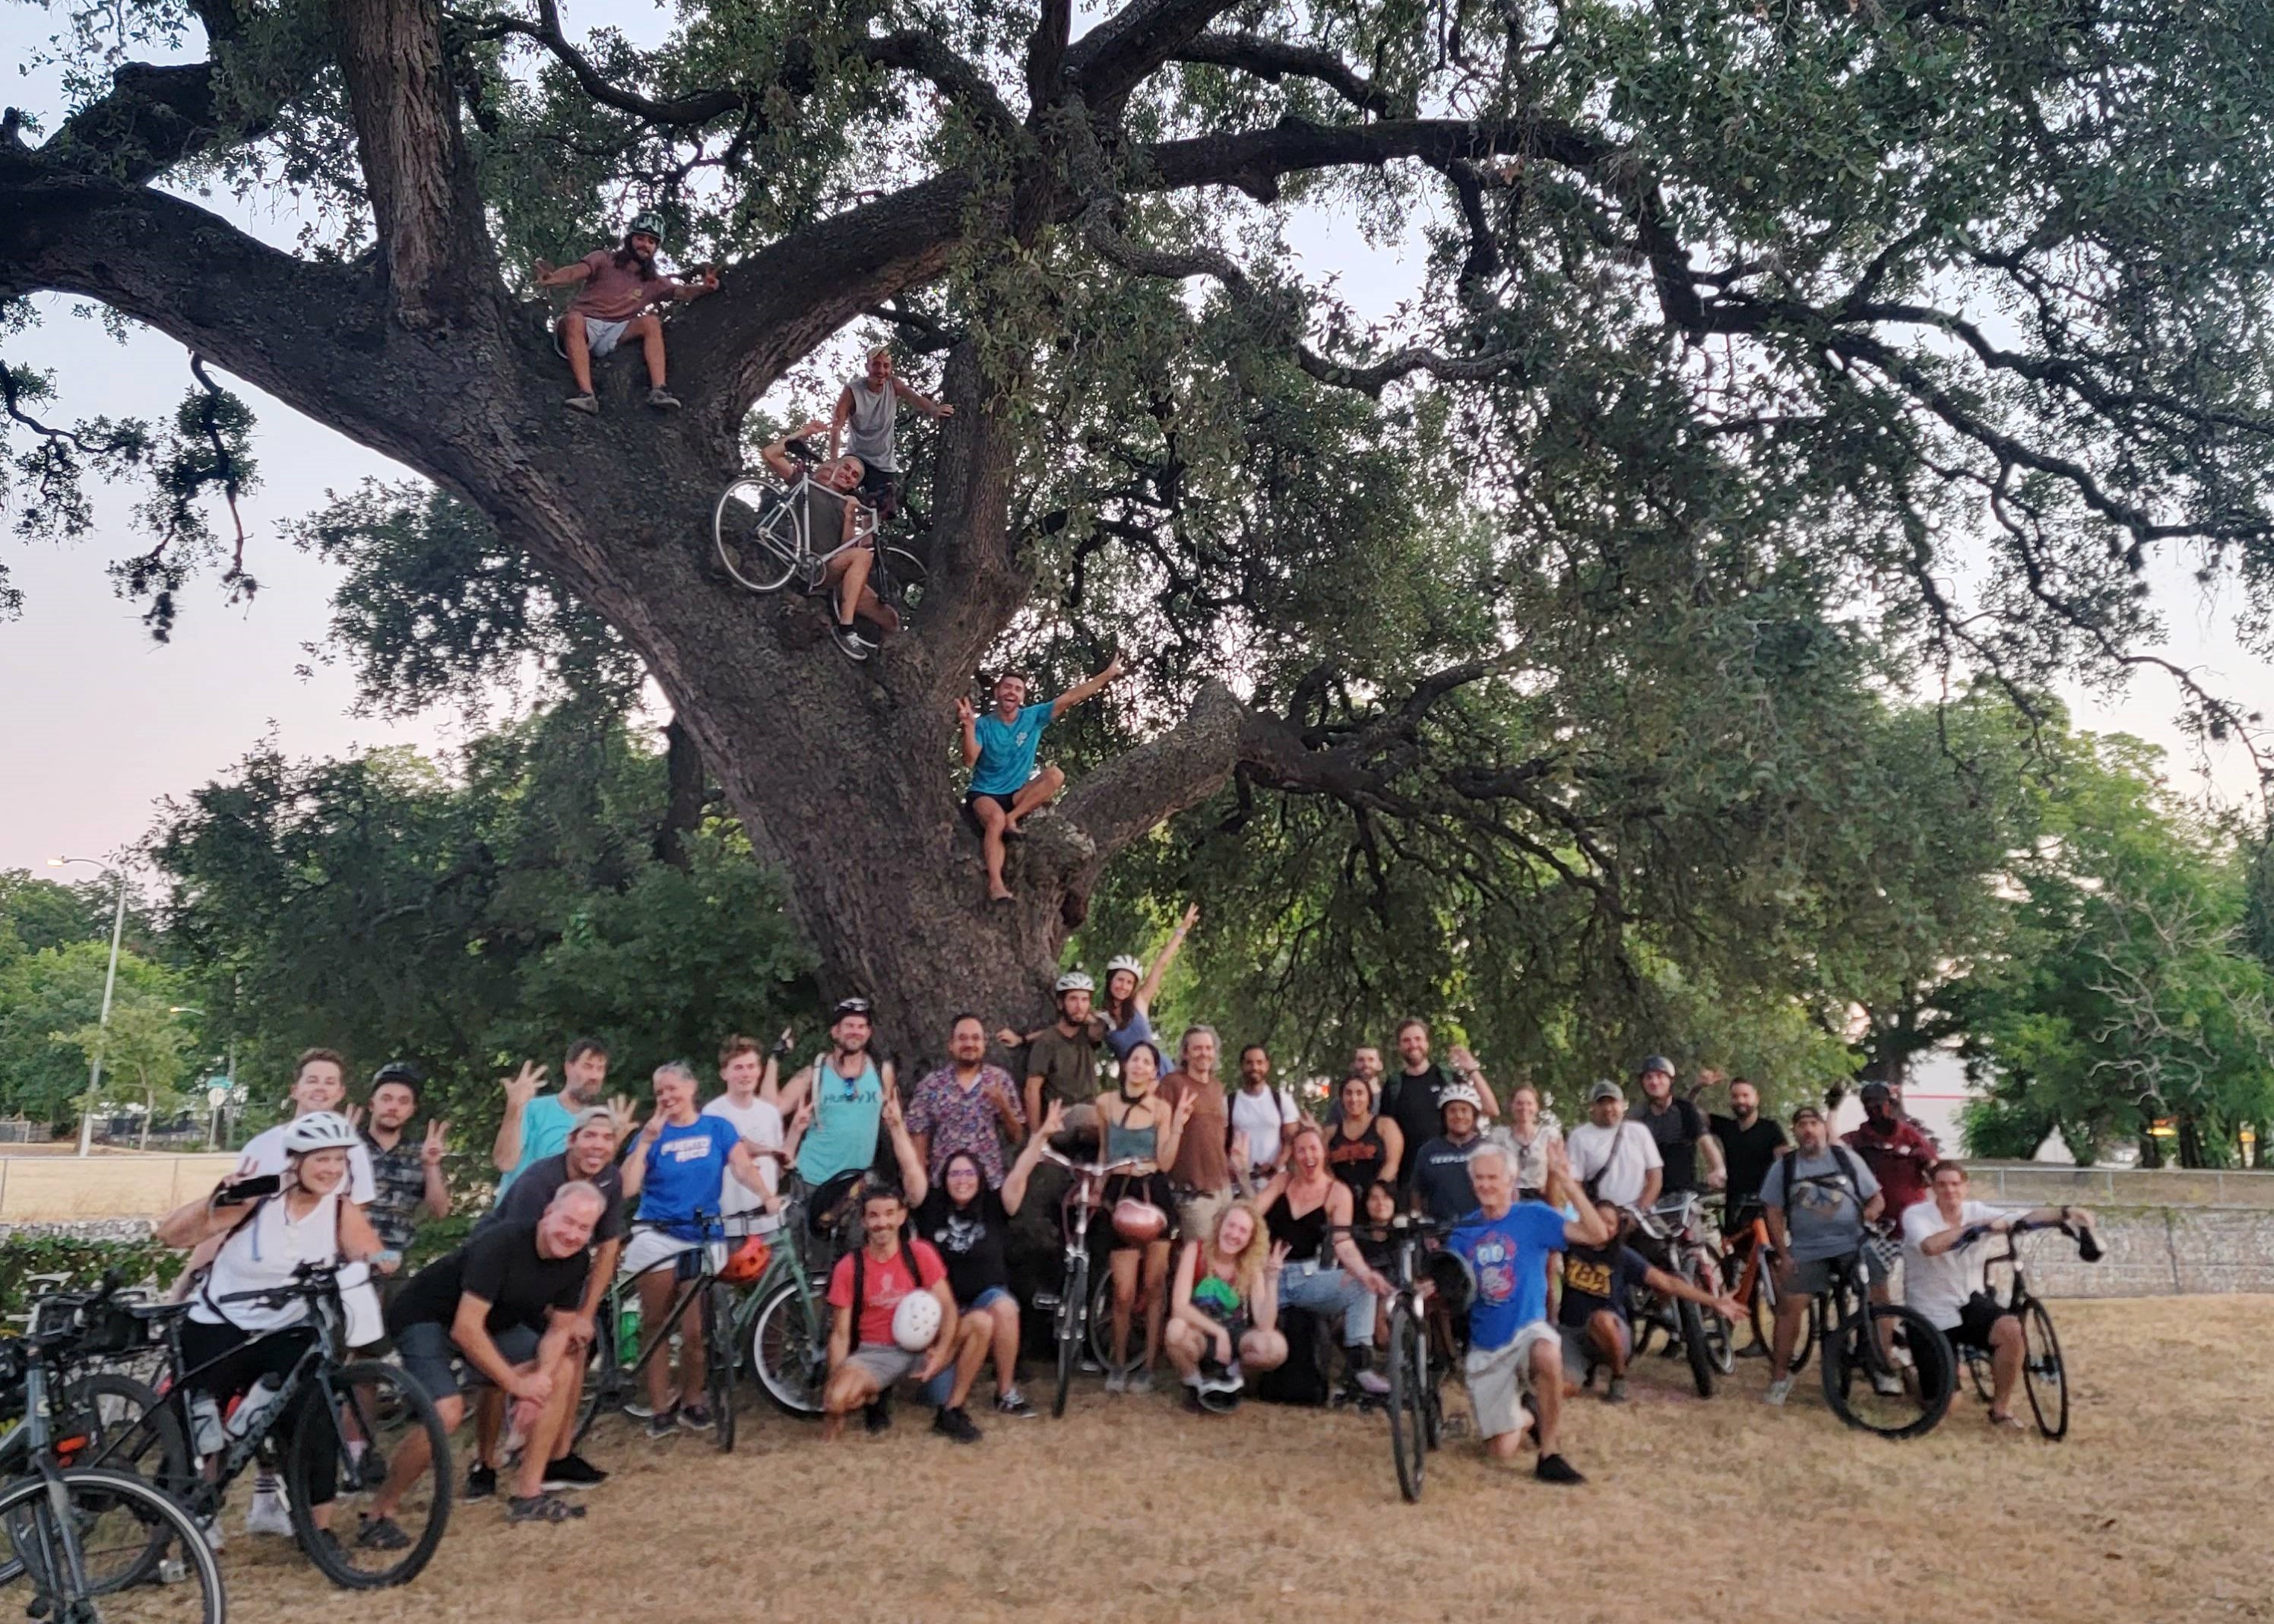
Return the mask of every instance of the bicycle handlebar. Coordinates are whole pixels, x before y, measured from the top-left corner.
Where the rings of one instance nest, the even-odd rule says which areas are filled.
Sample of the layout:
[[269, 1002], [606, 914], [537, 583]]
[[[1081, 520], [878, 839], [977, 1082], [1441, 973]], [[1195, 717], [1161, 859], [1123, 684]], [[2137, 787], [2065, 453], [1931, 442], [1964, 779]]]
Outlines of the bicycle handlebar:
[[1042, 1152], [1043, 1157], [1070, 1171], [1093, 1178], [1101, 1179], [1146, 1165], [1146, 1158], [1123, 1158], [1109, 1163], [1090, 1163], [1078, 1162], [1045, 1144]]

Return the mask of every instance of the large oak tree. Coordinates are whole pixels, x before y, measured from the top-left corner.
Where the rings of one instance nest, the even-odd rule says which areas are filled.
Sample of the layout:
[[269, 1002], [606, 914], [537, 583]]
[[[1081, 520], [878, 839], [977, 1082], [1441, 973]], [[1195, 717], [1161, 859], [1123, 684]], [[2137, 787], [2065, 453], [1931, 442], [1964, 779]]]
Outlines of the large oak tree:
[[[203, 45], [205, 59], [151, 66], [87, 34], [72, 111], [44, 134], [11, 116], [0, 147], [0, 297], [56, 291], [96, 301], [412, 470], [478, 515], [505, 554], [635, 651], [787, 890], [831, 987], [868, 992], [901, 1032], [936, 1033], [954, 1007], [1028, 1003], [1116, 854], [1221, 789], [1339, 808], [1359, 891], [1423, 828], [1452, 888], [1480, 849], [1511, 854], [1614, 961], [1635, 922], [1696, 903], [1698, 876], [1777, 842], [1788, 787], [1747, 770], [1748, 751], [1833, 650], [1871, 649], [1895, 680], [1938, 660], [2029, 682], [2076, 660], [2134, 661], [2156, 627], [2141, 575], [2166, 549], [2263, 587], [2269, 560], [2268, 232], [2274, 229], [2273, 16], [2252, 0], [1443, 0], [1437, 4], [1136, 0], [1077, 26], [1069, 0], [687, 0], [659, 44], [573, 30], [554, 0], [502, 9], [409, 0], [137, 0], [78, 22]], [[956, 415], [925, 455], [916, 500], [932, 585], [905, 635], [861, 667], [830, 651], [811, 605], [742, 594], [709, 558], [711, 504], [746, 456], [754, 409], [833, 335], [865, 319], [937, 363]], [[1019, 853], [1016, 905], [989, 910], [953, 786], [952, 703], [991, 658], [1036, 652], [1060, 668], [1141, 637], [1147, 676], [1119, 716], [1144, 741], [1088, 771]], [[52, 380], [4, 372], [24, 530], [84, 527], [77, 476], [138, 462], [154, 470], [154, 548], [124, 569], [163, 619], [203, 537], [192, 499], [243, 486], [246, 424], [207, 371], [172, 426], [53, 423]], [[597, 424], [563, 412], [563, 370], [526, 298], [530, 262], [606, 237], [634, 204], [662, 208], [682, 260], [719, 259], [723, 286], [671, 324], [678, 416], [647, 414], [616, 367]], [[1329, 200], [1388, 241], [1421, 244], [1398, 318], [1369, 327], [1286, 252], [1290, 221]], [[200, 185], [295, 194], [310, 228], [297, 252], [261, 243], [184, 194]], [[1635, 737], [1613, 770], [1599, 748], [1630, 712]], [[1712, 766], [1670, 786], [1658, 756]]]

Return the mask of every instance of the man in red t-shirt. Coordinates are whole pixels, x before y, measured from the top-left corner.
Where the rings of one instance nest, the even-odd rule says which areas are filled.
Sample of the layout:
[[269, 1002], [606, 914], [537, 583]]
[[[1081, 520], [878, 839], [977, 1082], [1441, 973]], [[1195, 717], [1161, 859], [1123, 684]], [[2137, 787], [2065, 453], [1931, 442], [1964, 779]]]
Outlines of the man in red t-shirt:
[[666, 301], [694, 299], [718, 288], [716, 270], [706, 267], [697, 279], [684, 281], [659, 273], [654, 261], [661, 245], [662, 223], [653, 214], [644, 214], [633, 221], [619, 250], [597, 249], [574, 263], [556, 268], [542, 259], [535, 262], [538, 286], [550, 288], [584, 284], [559, 324], [559, 332], [577, 392], [565, 404], [589, 416], [599, 413], [591, 371], [591, 358], [606, 356], [629, 338], [642, 342], [651, 386], [646, 402], [658, 410], [677, 410], [682, 403], [666, 389], [666, 357], [661, 323], [652, 308]]
[[1879, 1183], [1884, 1200], [1884, 1216], [1894, 1233], [1900, 1234], [1903, 1212], [1929, 1195], [1928, 1171], [1939, 1158], [1936, 1142], [1901, 1114], [1892, 1088], [1883, 1081], [1866, 1082], [1859, 1094], [1867, 1117], [1864, 1124], [1843, 1136], [1841, 1141], [1858, 1154]]
[[[961, 1442], [977, 1442], [982, 1434], [963, 1410], [950, 1403], [958, 1364], [967, 1364], [975, 1376], [989, 1354], [994, 1321], [985, 1314], [959, 1317], [942, 1259], [929, 1241], [903, 1237], [908, 1211], [898, 1190], [878, 1185], [867, 1192], [862, 1202], [863, 1248], [840, 1259], [832, 1274], [826, 1298], [834, 1312], [828, 1350], [829, 1374], [824, 1395], [823, 1440], [834, 1440], [847, 1414], [865, 1408], [868, 1430], [879, 1432], [891, 1425], [886, 1398], [894, 1384], [906, 1377], [918, 1384], [924, 1402], [937, 1407], [934, 1430]], [[901, 1300], [920, 1290], [929, 1292], [941, 1307], [939, 1330], [927, 1349], [911, 1352], [896, 1342], [892, 1327]]]

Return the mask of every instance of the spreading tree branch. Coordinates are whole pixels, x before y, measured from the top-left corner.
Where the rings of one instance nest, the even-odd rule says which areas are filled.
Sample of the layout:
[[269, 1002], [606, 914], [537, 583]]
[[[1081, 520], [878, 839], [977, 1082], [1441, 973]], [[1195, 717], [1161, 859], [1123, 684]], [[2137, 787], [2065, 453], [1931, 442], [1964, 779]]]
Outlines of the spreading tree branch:
[[1329, 50], [1289, 44], [1252, 33], [1201, 33], [1171, 51], [1171, 60], [1237, 69], [1273, 84], [1290, 75], [1311, 79], [1328, 86], [1360, 110], [1387, 118], [1400, 110], [1398, 104]]

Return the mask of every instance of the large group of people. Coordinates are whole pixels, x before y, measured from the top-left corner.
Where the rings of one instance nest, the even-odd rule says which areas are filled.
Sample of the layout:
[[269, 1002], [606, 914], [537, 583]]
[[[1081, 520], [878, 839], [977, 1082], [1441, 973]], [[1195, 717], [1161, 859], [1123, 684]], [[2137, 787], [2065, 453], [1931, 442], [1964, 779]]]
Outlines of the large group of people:
[[[1636, 1098], [1608, 1079], [1587, 1090], [1585, 1120], [1560, 1133], [1529, 1082], [1498, 1092], [1459, 1045], [1441, 1062], [1425, 1021], [1397, 1026], [1392, 1070], [1369, 1044], [1314, 1101], [1284, 1081], [1262, 1044], [1246, 1044], [1226, 1079], [1214, 1028], [1187, 1025], [1170, 1064], [1150, 1020], [1163, 972], [1198, 920], [1190, 911], [1154, 966], [1115, 959], [1103, 996], [1080, 971], [1058, 978], [1057, 1019], [1028, 1033], [962, 1014], [945, 1034], [947, 1060], [903, 1091], [862, 998], [837, 1004], [820, 1053], [785, 1076], [794, 1041], [730, 1036], [718, 1050], [716, 1093], [683, 1061], [654, 1071], [646, 1109], [606, 1093], [611, 1056], [591, 1038], [569, 1044], [555, 1090], [534, 1063], [507, 1080], [489, 1158], [496, 1192], [466, 1242], [413, 1274], [403, 1268], [419, 1225], [452, 1211], [442, 1122], [418, 1123], [423, 1079], [400, 1062], [380, 1069], [361, 1107], [347, 1105], [344, 1061], [327, 1049], [301, 1056], [286, 1121], [251, 1140], [231, 1180], [163, 1222], [161, 1238], [189, 1250], [187, 1351], [213, 1366], [199, 1380], [222, 1405], [288, 1368], [312, 1331], [273, 1338], [296, 1310], [223, 1305], [310, 1261], [340, 1262], [350, 1341], [391, 1350], [452, 1425], [474, 1421], [465, 1496], [505, 1495], [511, 1521], [554, 1522], [583, 1515], [568, 1495], [609, 1475], [571, 1448], [589, 1350], [610, 1282], [628, 1281], [651, 1324], [669, 1313], [711, 1219], [728, 1214], [764, 1236], [795, 1193], [839, 1191], [847, 1219], [825, 1265], [830, 1325], [821, 1436], [833, 1440], [856, 1412], [870, 1432], [889, 1428], [897, 1390], [930, 1405], [937, 1434], [975, 1444], [973, 1396], [991, 1375], [993, 1417], [1034, 1417], [1021, 1384], [1022, 1261], [1056, 1262], [1062, 1173], [1049, 1150], [1110, 1168], [1093, 1236], [1104, 1294], [1104, 1392], [1142, 1395], [1168, 1370], [1187, 1408], [1208, 1410], [1301, 1358], [1348, 1403], [1379, 1402], [1396, 1215], [1425, 1215], [1434, 1246], [1464, 1265], [1468, 1297], [1450, 1331], [1474, 1432], [1495, 1460], [1529, 1455], [1542, 1482], [1581, 1482], [1562, 1446], [1574, 1395], [1625, 1402], [1640, 1305], [1683, 1297], [1735, 1321], [1742, 1305], [1667, 1268], [1637, 1233], [1637, 1216], [1673, 1194], [1718, 1192], [1733, 1247], [1763, 1221], [1783, 1288], [1769, 1348], [1768, 1403], [1783, 1404], [1806, 1304], [1872, 1228], [1899, 1241], [1909, 1302], [1993, 1370], [1992, 1424], [2011, 1428], [2022, 1334], [1983, 1289], [1983, 1249], [1957, 1246], [1967, 1226], [2014, 1222], [1969, 1197], [1966, 1179], [1881, 1082], [1864, 1088], [1864, 1124], [1835, 1139], [1821, 1106], [1803, 1103], [1784, 1126], [1763, 1116], [1758, 1086], [1707, 1073], [1684, 1095], [1662, 1056], [1638, 1068]], [[649, 1364], [630, 1412], [655, 1439], [710, 1427], [704, 1338], [689, 1335]], [[403, 1537], [388, 1513], [393, 1482], [352, 1538], [384, 1548]], [[284, 1531], [273, 1483], [260, 1483], [247, 1522], [253, 1531]], [[1695, 1096], [1726, 1087], [1728, 1114], [1706, 1114]], [[403, 1484], [425, 1468], [405, 1455], [392, 1463]]]

